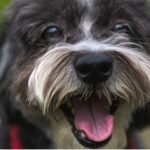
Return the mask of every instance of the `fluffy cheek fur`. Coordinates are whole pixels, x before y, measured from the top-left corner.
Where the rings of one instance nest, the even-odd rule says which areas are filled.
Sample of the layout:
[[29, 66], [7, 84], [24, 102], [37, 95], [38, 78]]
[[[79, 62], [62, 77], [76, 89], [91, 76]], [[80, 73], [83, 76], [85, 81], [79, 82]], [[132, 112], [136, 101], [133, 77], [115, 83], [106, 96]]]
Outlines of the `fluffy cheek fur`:
[[[104, 148], [125, 148], [126, 142], [125, 133], [131, 119], [131, 115], [134, 110], [138, 107], [142, 107], [146, 102], [149, 98], [149, 93], [150, 87], [148, 75], [150, 74], [150, 62], [149, 58], [146, 54], [138, 52], [136, 48], [130, 48], [129, 43], [125, 44], [114, 44], [114, 42], [110, 45], [111, 40], [107, 40], [101, 44], [91, 41], [88, 47], [88, 51], [84, 51], [87, 49], [87, 43], [83, 42], [79, 43], [75, 45], [69, 45], [59, 46], [55, 48], [49, 50], [41, 57], [35, 61], [34, 66], [30, 67], [26, 70], [26, 68], [20, 73], [17, 79], [16, 86], [18, 90], [18, 97], [26, 101], [27, 103], [39, 106], [42, 114], [50, 118], [50, 123], [52, 127], [53, 134], [53, 138], [55, 145], [59, 148], [79, 148], [83, 147], [76, 141], [71, 131], [71, 127], [65, 118], [63, 114], [60, 109], [60, 105], [64, 103], [74, 97], [80, 95], [82, 99], [86, 99], [92, 95], [94, 89], [89, 85], [87, 85], [79, 80], [75, 72], [73, 64], [77, 56], [83, 55], [87, 53], [92, 53], [95, 49], [94, 53], [101, 54], [109, 55], [113, 59], [114, 63], [113, 73], [109, 80], [96, 88], [95, 91], [100, 98], [103, 96], [107, 99], [108, 104], [112, 104], [112, 96], [119, 97], [121, 103], [118, 109], [114, 115], [115, 123], [112, 137], [110, 141]], [[54, 113], [57, 118], [59, 118], [60, 122], [54, 121], [56, 120], [51, 117], [50, 113]]]

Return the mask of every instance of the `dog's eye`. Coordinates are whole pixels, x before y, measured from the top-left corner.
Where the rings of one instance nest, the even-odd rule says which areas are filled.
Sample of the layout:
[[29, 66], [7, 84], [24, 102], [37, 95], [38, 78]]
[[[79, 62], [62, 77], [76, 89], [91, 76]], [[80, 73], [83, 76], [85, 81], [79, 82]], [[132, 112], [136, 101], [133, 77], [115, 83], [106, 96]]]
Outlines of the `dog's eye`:
[[112, 31], [115, 32], [124, 32], [128, 33], [132, 31], [132, 29], [130, 25], [126, 23], [119, 23], [115, 24], [112, 28]]
[[62, 31], [58, 28], [60, 27], [54, 26], [50, 26], [45, 30], [44, 35], [44, 37], [51, 38], [53, 38], [58, 37], [62, 35]]

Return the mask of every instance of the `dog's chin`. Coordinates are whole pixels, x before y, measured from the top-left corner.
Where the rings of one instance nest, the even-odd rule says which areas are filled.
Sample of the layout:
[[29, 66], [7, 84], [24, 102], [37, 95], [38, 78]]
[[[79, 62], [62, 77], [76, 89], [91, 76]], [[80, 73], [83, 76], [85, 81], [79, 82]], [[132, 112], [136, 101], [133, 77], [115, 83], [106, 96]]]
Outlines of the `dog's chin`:
[[108, 103], [105, 97], [100, 98], [95, 94], [86, 99], [77, 98], [81, 96], [72, 97], [65, 103], [60, 106], [61, 110], [64, 114], [65, 117], [67, 121], [71, 127], [71, 130], [74, 137], [80, 145], [86, 148], [100, 148], [106, 146], [111, 140], [114, 128], [115, 121], [114, 116], [114, 115], [118, 109], [121, 104], [121, 99], [118, 97], [113, 98], [112, 103], [113, 104]]

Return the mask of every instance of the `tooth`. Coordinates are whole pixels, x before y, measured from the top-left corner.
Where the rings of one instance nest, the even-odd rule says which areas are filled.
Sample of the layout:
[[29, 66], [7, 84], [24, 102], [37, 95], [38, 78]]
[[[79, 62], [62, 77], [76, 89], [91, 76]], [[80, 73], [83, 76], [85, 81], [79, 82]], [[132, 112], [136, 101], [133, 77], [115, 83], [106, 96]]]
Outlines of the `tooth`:
[[86, 138], [86, 134], [85, 136], [84, 132], [80, 132], [80, 136], [83, 138]]

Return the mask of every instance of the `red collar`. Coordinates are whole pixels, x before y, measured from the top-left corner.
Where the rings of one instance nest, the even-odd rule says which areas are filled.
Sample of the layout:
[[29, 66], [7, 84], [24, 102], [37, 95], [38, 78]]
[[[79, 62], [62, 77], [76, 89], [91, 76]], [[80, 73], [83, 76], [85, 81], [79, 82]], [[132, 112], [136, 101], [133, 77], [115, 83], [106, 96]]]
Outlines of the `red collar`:
[[22, 149], [22, 145], [19, 135], [21, 129], [19, 125], [14, 125], [16, 124], [10, 126], [10, 130], [9, 135], [10, 133], [9, 137], [10, 135], [10, 149]]

